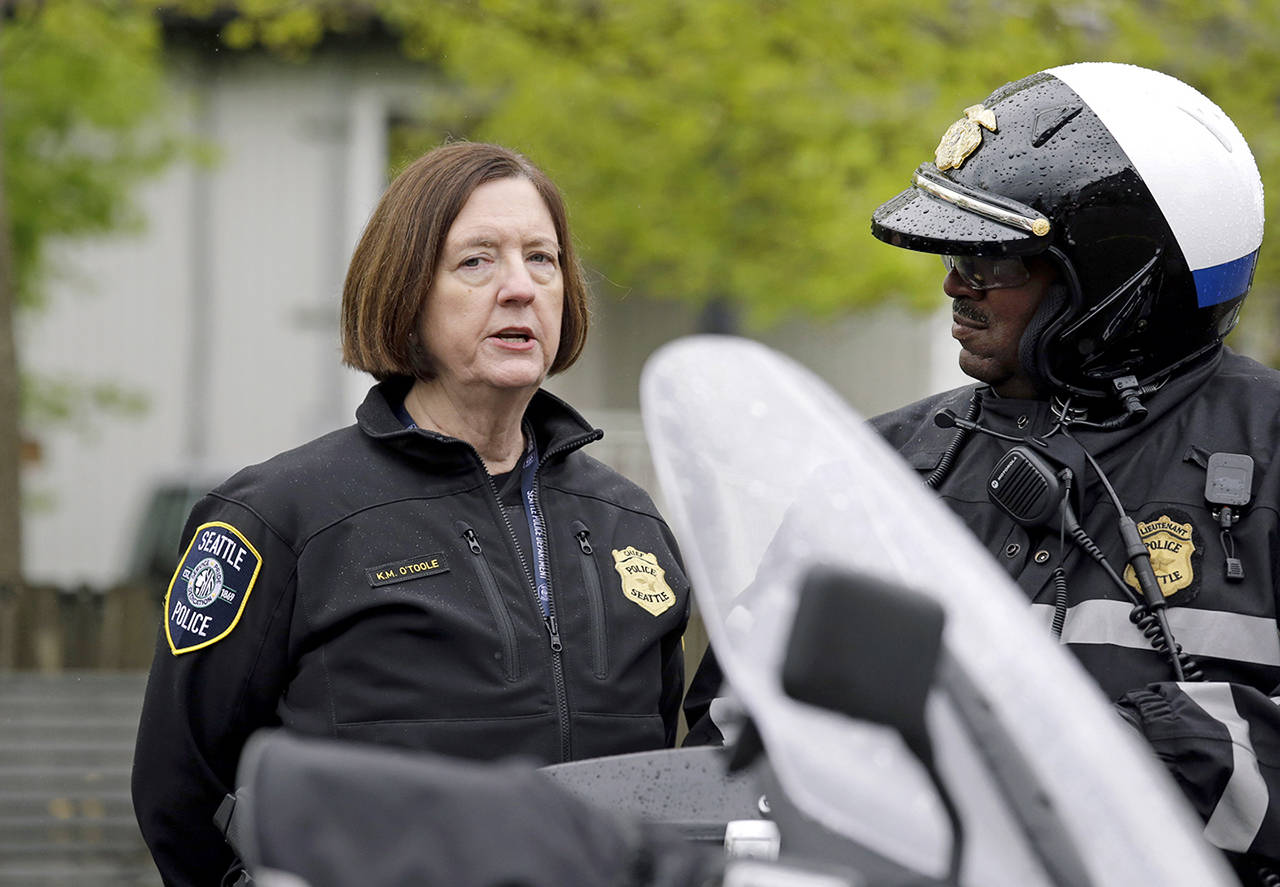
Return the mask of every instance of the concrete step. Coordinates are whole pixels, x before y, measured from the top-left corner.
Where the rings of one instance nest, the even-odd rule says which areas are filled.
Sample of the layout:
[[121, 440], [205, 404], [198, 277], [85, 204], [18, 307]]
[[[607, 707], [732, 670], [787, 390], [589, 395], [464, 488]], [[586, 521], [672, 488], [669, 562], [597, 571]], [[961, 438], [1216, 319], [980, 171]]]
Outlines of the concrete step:
[[57, 703], [63, 701], [86, 700], [100, 700], [106, 703], [129, 707], [138, 707], [145, 684], [145, 680], [87, 678], [73, 675], [59, 681], [52, 676], [44, 676], [38, 679], [25, 679], [17, 680], [0, 677], [0, 694], [21, 704]]
[[66, 885], [105, 887], [157, 887], [161, 881], [144, 846], [133, 814], [129, 788], [133, 749], [145, 682], [143, 673], [70, 672], [61, 674], [0, 673], [0, 886], [59, 887]]
[[134, 742], [130, 739], [103, 742], [51, 740], [43, 742], [17, 742], [0, 739], [0, 768], [20, 766], [44, 766], [101, 767], [127, 765], [132, 761]]
[[0, 789], [0, 830], [10, 817], [20, 818], [47, 817], [57, 821], [92, 821], [111, 819], [134, 820], [131, 799], [126, 787], [93, 790], [82, 787], [76, 791], [70, 792], [42, 789], [27, 791], [13, 791]]
[[8, 887], [103, 887], [160, 887], [160, 879], [149, 859], [142, 859], [132, 856], [82, 856], [39, 859], [11, 859], [6, 853], [6, 849], [0, 844], [0, 883]]
[[146, 672], [75, 671], [51, 672], [10, 671], [0, 674], [0, 692], [12, 692], [53, 688], [58, 695], [70, 695], [78, 693], [100, 695], [104, 690], [123, 695], [140, 693], [146, 682]]
[[75, 794], [103, 789], [119, 789], [128, 790], [131, 774], [131, 763], [127, 761], [106, 766], [64, 764], [60, 766], [23, 764], [0, 766], [0, 786], [13, 792], [44, 791], [59, 795]]
[[4, 835], [4, 843], [21, 847], [20, 855], [30, 856], [41, 846], [56, 847], [61, 851], [71, 847], [87, 850], [104, 849], [120, 852], [132, 852], [138, 846], [138, 828], [132, 817], [109, 819], [80, 819], [61, 820], [48, 816], [27, 817], [3, 816], [0, 820], [0, 834]]
[[53, 717], [45, 715], [20, 716], [9, 719], [0, 719], [0, 744], [14, 744], [45, 745], [53, 737], [62, 742], [77, 742], [84, 743], [105, 742], [114, 745], [132, 745], [136, 736], [137, 722], [136, 716], [126, 718], [97, 715], [78, 718], [73, 715]]

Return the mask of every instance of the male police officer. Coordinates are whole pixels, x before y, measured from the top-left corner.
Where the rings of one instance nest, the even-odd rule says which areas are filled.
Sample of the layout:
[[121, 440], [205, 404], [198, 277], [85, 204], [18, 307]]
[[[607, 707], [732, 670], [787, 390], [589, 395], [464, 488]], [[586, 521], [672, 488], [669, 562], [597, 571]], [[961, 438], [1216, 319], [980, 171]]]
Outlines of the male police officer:
[[1263, 230], [1263, 191], [1250, 149], [1230, 119], [1210, 100], [1175, 78], [1129, 65], [1083, 64], [1054, 68], [1006, 85], [964, 113], [904, 191], [875, 210], [871, 232], [891, 245], [943, 256], [961, 368], [979, 383], [932, 397], [872, 420], [877, 429], [971, 527], [1132, 724], [1144, 733], [1206, 821], [1205, 836], [1249, 871], [1259, 858], [1280, 861], [1280, 709], [1280, 637], [1277, 633], [1277, 590], [1280, 579], [1280, 374], [1232, 352], [1221, 341], [1235, 325], [1252, 280]]
[[[1206, 820], [1205, 835], [1250, 873], [1260, 858], [1280, 862], [1280, 708], [1280, 649], [1276, 600], [1280, 571], [1280, 374], [1224, 348], [1251, 283], [1263, 229], [1262, 186], [1249, 147], [1228, 117], [1203, 95], [1172, 77], [1126, 64], [1081, 64], [1047, 70], [1002, 87], [950, 126], [931, 161], [916, 169], [909, 188], [876, 209], [871, 232], [886, 243], [943, 257], [961, 368], [978, 382], [873, 419], [873, 424], [962, 518], [1029, 596], [1031, 604], [1153, 746]], [[686, 703], [693, 742], [718, 739], [714, 717], [705, 717], [719, 675], [710, 656], [692, 684]]]

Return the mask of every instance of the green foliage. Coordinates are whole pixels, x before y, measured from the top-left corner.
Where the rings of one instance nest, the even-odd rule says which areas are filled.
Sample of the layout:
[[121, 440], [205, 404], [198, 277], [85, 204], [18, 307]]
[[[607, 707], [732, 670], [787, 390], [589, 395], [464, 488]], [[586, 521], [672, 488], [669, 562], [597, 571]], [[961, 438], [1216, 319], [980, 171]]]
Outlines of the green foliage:
[[[1244, 0], [867, 0], [446, 0], [165, 0], [158, 9], [190, 16], [218, 16], [224, 45], [238, 49], [262, 48], [299, 60], [330, 34], [358, 34], [376, 21], [401, 37], [404, 54], [430, 64], [457, 88], [437, 96], [435, 118], [395, 128], [396, 164], [450, 136], [493, 140], [524, 150], [551, 173], [566, 193], [584, 259], [615, 286], [605, 296], [632, 293], [700, 302], [727, 298], [760, 324], [794, 314], [824, 316], [886, 301], [934, 307], [939, 300], [939, 270], [925, 257], [883, 246], [867, 234], [872, 209], [903, 188], [953, 119], [1000, 84], [1047, 67], [1079, 60], [1126, 61], [1162, 69], [1203, 89], [1231, 114], [1254, 146], [1265, 181], [1280, 177], [1280, 124], [1275, 120], [1280, 78], [1272, 75], [1280, 48], [1280, 5]], [[1253, 302], [1272, 300], [1280, 269], [1280, 250], [1265, 250]], [[73, 8], [86, 17], [88, 4], [65, 1], [40, 8]]]
[[225, 20], [220, 29], [221, 42], [231, 49], [246, 50], [261, 47], [289, 60], [302, 61], [327, 35], [342, 34], [369, 28], [376, 14], [375, 5], [361, 0], [162, 0], [152, 5], [155, 10], [195, 20]]
[[[1084, 60], [1126, 61], [1162, 69], [1199, 87], [1225, 107], [1253, 145], [1265, 180], [1280, 181], [1280, 124], [1274, 119], [1280, 91], [1280, 4], [1241, 0], [814, 0], [242, 0], [219, 7], [234, 10], [222, 36], [234, 47], [263, 46], [295, 59], [319, 43], [325, 33], [354, 31], [376, 18], [402, 36], [404, 53], [433, 65], [466, 92], [465, 113], [451, 105], [440, 118], [396, 130], [397, 163], [451, 136], [493, 140], [522, 149], [550, 172], [566, 193], [583, 257], [623, 296], [630, 292], [699, 302], [727, 298], [760, 324], [794, 314], [824, 316], [890, 300], [932, 308], [939, 300], [939, 268], [925, 257], [886, 247], [868, 235], [873, 208], [903, 188], [950, 123], [1001, 84], [1054, 65]], [[1280, 272], [1280, 249], [1265, 250], [1251, 302], [1273, 303]], [[190, 7], [199, 0], [175, 0], [169, 6]]]
[[53, 425], [72, 427], [81, 435], [92, 436], [97, 430], [97, 420], [108, 415], [119, 417], [138, 417], [146, 412], [148, 403], [144, 395], [108, 380], [86, 380], [77, 376], [41, 377], [24, 378], [22, 411], [27, 422], [33, 427], [45, 427]]
[[1108, 26], [1104, 8], [1034, 0], [978, 0], [940, 4], [932, 0], [863, 0], [857, 4], [808, 0], [439, 0], [429, 5], [391, 0], [377, 8], [403, 32], [407, 52], [435, 59], [447, 74], [485, 99], [465, 135], [520, 147], [548, 169], [567, 194], [585, 259], [626, 292], [698, 301], [720, 298], [736, 303], [756, 325], [794, 314], [826, 316], [890, 300], [931, 307], [938, 304], [940, 275], [935, 261], [884, 246], [868, 235], [870, 213], [900, 189], [961, 110], [1007, 80], [1083, 56]]
[[151, 124], [165, 99], [159, 26], [150, 7], [120, 0], [51, 0], [20, 2], [0, 31], [0, 93], [3, 97], [4, 185], [11, 226], [18, 305], [40, 304], [39, 276], [43, 249], [51, 237], [101, 233], [141, 223], [129, 198], [134, 185], [174, 157], [178, 145]]

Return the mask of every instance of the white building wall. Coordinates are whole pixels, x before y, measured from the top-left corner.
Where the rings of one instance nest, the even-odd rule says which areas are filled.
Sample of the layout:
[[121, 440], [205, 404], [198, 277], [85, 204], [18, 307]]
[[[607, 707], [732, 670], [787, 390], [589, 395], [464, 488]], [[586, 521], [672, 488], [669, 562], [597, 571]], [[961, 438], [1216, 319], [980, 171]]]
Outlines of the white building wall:
[[[429, 102], [431, 85], [420, 69], [388, 56], [323, 53], [305, 65], [231, 54], [217, 63], [175, 57], [176, 126], [219, 148], [213, 167], [177, 166], [139, 194], [149, 225], [144, 235], [68, 243], [54, 252], [51, 309], [25, 322], [20, 343], [24, 367], [35, 374], [117, 382], [146, 396], [145, 415], [124, 419], [77, 417], [68, 428], [40, 435], [44, 458], [25, 472], [24, 556], [32, 582], [107, 586], [125, 577], [137, 520], [154, 483], [179, 476], [218, 481], [231, 472], [349, 422], [371, 379], [340, 367], [337, 328], [341, 281], [352, 248], [386, 180], [386, 122], [390, 112], [413, 113]], [[940, 388], [955, 363], [954, 344], [936, 321], [891, 310], [820, 323], [792, 323], [758, 337], [810, 367], [867, 416]], [[663, 342], [696, 330], [699, 313], [686, 305], [604, 295], [596, 303], [592, 336], [581, 363], [549, 385], [607, 431], [606, 441], [592, 450], [647, 486], [653, 482], [636, 412], [642, 362]]]
[[[38, 433], [42, 459], [24, 472], [24, 556], [30, 581], [98, 584], [119, 574], [127, 560], [127, 531], [136, 518], [141, 476], [177, 472], [185, 435], [180, 397], [188, 342], [185, 300], [190, 241], [184, 217], [174, 217], [168, 224], [154, 226], [145, 238], [87, 243], [52, 251], [49, 260], [55, 274], [50, 309], [22, 323], [18, 340], [23, 371], [47, 378], [97, 382], [109, 380], [146, 398], [149, 408], [142, 418], [118, 420], [89, 413], [74, 416], [58, 433]], [[186, 205], [191, 191], [191, 174], [181, 170], [146, 189], [142, 202], [147, 209]]]
[[174, 127], [218, 148], [216, 162], [206, 169], [180, 163], [138, 195], [148, 226], [143, 235], [74, 241], [51, 251], [50, 309], [25, 320], [20, 345], [24, 370], [48, 378], [73, 376], [84, 382], [109, 381], [144, 395], [149, 408], [137, 419], [75, 417], [69, 428], [37, 432], [44, 455], [25, 472], [24, 555], [29, 579], [38, 583], [106, 585], [121, 579], [127, 569], [134, 530], [149, 490], [156, 481], [181, 476], [215, 479], [350, 421], [352, 408], [369, 381], [340, 366], [336, 331], [341, 280], [354, 240], [385, 182], [385, 119], [392, 110], [415, 111], [429, 92], [420, 69], [380, 57], [323, 55], [307, 66], [242, 55], [213, 65], [178, 57], [173, 67]]

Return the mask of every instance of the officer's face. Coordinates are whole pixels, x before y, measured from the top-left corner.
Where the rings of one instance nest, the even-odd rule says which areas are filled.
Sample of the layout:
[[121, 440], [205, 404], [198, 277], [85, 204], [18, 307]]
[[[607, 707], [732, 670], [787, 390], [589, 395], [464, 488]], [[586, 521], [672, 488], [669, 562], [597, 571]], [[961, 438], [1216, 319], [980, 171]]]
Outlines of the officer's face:
[[473, 192], [449, 230], [423, 314], [421, 336], [441, 382], [459, 393], [484, 389], [530, 389], [539, 386], [554, 360], [560, 338], [564, 286], [557, 234], [549, 211], [532, 183], [523, 178], [507, 178], [484, 183]]
[[976, 289], [966, 282], [956, 270], [950, 270], [943, 282], [944, 292], [952, 299], [953, 318], [952, 335], [961, 345], [959, 364], [965, 374], [989, 385], [1001, 396], [1030, 398], [1036, 396], [1035, 386], [1019, 365], [1018, 346], [1024, 330], [1056, 277], [1052, 266], [1042, 258], [1032, 257], [1026, 261], [1030, 277], [1019, 286], [987, 289]]

